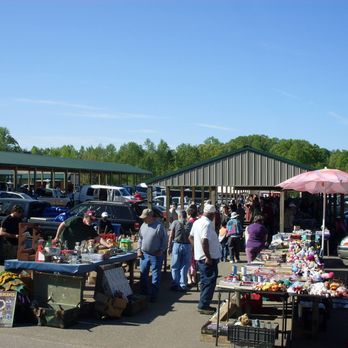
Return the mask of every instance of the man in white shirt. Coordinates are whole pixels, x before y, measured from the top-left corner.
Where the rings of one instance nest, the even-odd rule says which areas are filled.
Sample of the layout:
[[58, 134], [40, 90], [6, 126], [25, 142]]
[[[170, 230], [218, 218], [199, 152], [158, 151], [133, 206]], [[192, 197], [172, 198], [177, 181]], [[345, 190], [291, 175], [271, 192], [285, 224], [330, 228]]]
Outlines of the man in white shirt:
[[221, 254], [220, 245], [217, 234], [215, 230], [213, 222], [216, 210], [214, 205], [209, 204], [205, 204], [202, 217], [194, 222], [190, 234], [190, 241], [194, 248], [194, 257], [197, 262], [198, 269], [200, 273], [200, 299], [198, 305], [198, 313], [212, 315], [216, 309], [210, 306], [214, 293], [218, 274], [218, 263], [221, 258]]

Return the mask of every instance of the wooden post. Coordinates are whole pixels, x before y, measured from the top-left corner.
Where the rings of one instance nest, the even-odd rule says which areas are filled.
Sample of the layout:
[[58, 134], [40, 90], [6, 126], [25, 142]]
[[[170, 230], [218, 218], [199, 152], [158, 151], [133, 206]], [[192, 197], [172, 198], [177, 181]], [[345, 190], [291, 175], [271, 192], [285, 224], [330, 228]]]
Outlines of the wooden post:
[[51, 171], [50, 175], [51, 177], [51, 188], [52, 188], [54, 189], [56, 185], [55, 184], [55, 175], [54, 171]]
[[148, 208], [152, 209], [153, 201], [153, 196], [152, 192], [153, 190], [152, 186], [148, 186], [147, 190], [147, 194]]
[[280, 203], [279, 210], [280, 217], [279, 226], [279, 232], [283, 232], [285, 231], [284, 228], [285, 228], [284, 223], [284, 217], [285, 219], [284, 213], [284, 209], [285, 193], [286, 192], [282, 191], [280, 193], [280, 200], [279, 205]]
[[184, 210], [184, 189], [183, 185], [180, 189], [180, 205], [181, 205], [180, 209], [183, 210]]
[[66, 193], [68, 186], [68, 172], [66, 169], [64, 172], [64, 190]]
[[35, 195], [37, 187], [36, 186], [37, 171], [36, 167], [34, 170], [33, 179], [33, 183], [34, 187], [33, 192], [34, 190], [33, 194]]
[[201, 189], [201, 210], [203, 213], [204, 205], [204, 199], [205, 201], [204, 197], [205, 199], [204, 194], [204, 186], [202, 186]]
[[343, 221], [344, 221], [344, 213], [345, 205], [344, 196], [345, 198], [344, 194], [340, 194], [340, 216]]
[[13, 191], [16, 191], [17, 189], [17, 181], [18, 169], [16, 166], [14, 170], [13, 183]]
[[170, 224], [169, 220], [170, 216], [169, 209], [170, 211], [170, 186], [166, 186], [166, 198], [165, 203], [166, 201], [165, 205], [166, 211], [167, 220], [166, 218], [166, 227], [169, 228]]
[[192, 187], [192, 196], [191, 201], [195, 203], [196, 203], [196, 191], [195, 187]]

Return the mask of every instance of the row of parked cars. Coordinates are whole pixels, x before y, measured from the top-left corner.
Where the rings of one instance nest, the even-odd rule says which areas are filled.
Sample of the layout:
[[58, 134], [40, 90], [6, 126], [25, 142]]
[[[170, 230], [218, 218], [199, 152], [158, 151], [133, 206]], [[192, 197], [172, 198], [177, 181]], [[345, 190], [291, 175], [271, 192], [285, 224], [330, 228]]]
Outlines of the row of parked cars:
[[26, 193], [22, 192], [0, 191], [0, 198], [11, 198], [22, 199], [35, 200], [44, 201], [50, 203], [51, 205], [64, 207], [69, 208], [73, 205], [71, 201], [64, 193], [60, 193], [56, 190], [51, 188], [41, 189], [40, 195], [33, 197]]
[[[126, 234], [134, 234], [138, 232], [142, 221], [139, 217], [144, 209], [147, 208], [146, 202], [142, 201], [136, 202], [123, 202], [101, 201], [87, 201], [77, 205], [69, 210], [63, 208], [53, 207], [47, 202], [30, 199], [4, 198], [0, 198], [0, 222], [10, 213], [14, 205], [19, 205], [23, 207], [24, 213], [23, 221], [24, 220], [38, 225], [44, 237], [49, 236], [54, 236], [59, 224], [70, 216], [83, 216], [87, 210], [94, 210], [98, 219], [100, 219], [103, 212], [107, 212], [111, 223], [117, 224], [121, 225], [122, 232]], [[166, 218], [166, 213], [164, 208], [159, 206], [154, 206], [154, 211], [155, 215], [165, 220]]]

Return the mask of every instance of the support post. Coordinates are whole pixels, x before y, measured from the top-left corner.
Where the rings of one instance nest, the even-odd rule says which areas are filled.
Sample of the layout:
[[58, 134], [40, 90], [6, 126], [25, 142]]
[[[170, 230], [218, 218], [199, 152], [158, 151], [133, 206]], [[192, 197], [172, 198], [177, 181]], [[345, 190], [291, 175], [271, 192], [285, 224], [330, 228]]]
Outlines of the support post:
[[183, 185], [180, 189], [180, 205], [181, 205], [180, 209], [183, 210], [184, 210], [184, 189]]
[[284, 212], [285, 193], [286, 192], [282, 191], [280, 193], [280, 200], [279, 205], [280, 203], [279, 210], [279, 219], [280, 217], [279, 226], [279, 232], [284, 232], [285, 230], [284, 217], [285, 219]]
[[191, 201], [195, 203], [196, 205], [196, 188], [194, 187], [192, 187], [192, 197]]

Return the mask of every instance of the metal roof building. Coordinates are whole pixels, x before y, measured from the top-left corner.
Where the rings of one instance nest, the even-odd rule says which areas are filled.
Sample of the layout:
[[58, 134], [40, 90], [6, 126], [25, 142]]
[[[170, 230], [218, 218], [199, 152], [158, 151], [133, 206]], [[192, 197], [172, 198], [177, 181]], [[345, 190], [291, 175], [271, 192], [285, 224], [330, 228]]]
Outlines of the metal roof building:
[[30, 172], [33, 172], [35, 177], [37, 172], [50, 172], [54, 183], [54, 173], [65, 173], [65, 181], [67, 181], [68, 174], [76, 174], [80, 177], [82, 173], [89, 175], [90, 182], [92, 179], [92, 175], [98, 175], [98, 181], [100, 181], [102, 175], [104, 178], [104, 182], [107, 183], [107, 181], [111, 182], [112, 175], [117, 175], [121, 178], [129, 175], [142, 177], [151, 175], [151, 172], [126, 164], [120, 164], [109, 162], [102, 162], [87, 160], [80, 160], [67, 158], [47, 156], [13, 152], [0, 152], [0, 169], [13, 171], [13, 181], [16, 185], [17, 175], [18, 171], [24, 171], [29, 172], [29, 181], [30, 179]]
[[[184, 199], [185, 189], [190, 188], [192, 191], [192, 199], [196, 201], [196, 188], [200, 190], [202, 205], [205, 198], [205, 192], [208, 187], [210, 200], [215, 203], [218, 195], [222, 201], [242, 191], [281, 191], [276, 185], [289, 178], [301, 173], [312, 169], [311, 167], [247, 146], [242, 148], [181, 169], [162, 176], [153, 178], [147, 181], [148, 184], [154, 184], [166, 187], [166, 201], [170, 202], [170, 192], [171, 188], [180, 188], [181, 206], [184, 206]], [[284, 212], [284, 193], [280, 192], [280, 199], [281, 211]], [[284, 222], [284, 217], [281, 212], [280, 221], [281, 226]]]
[[268, 153], [249, 147], [243, 147], [241, 149], [221, 155], [162, 176], [153, 178], [147, 181], [148, 183], [174, 187], [219, 187], [231, 187], [235, 189], [266, 189], [275, 188], [277, 184], [293, 176], [312, 169], [308, 166]]

